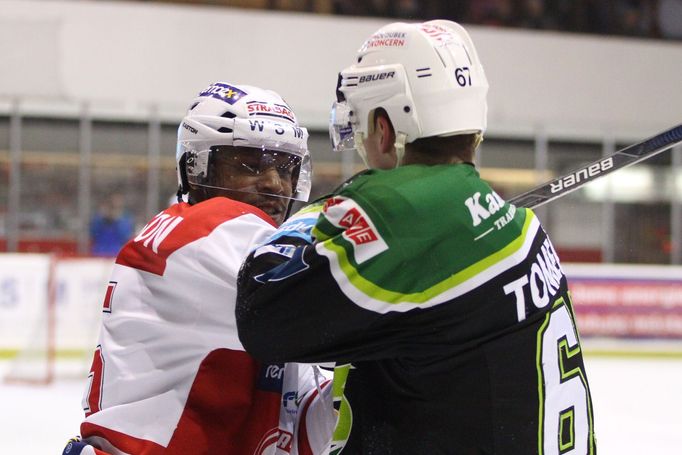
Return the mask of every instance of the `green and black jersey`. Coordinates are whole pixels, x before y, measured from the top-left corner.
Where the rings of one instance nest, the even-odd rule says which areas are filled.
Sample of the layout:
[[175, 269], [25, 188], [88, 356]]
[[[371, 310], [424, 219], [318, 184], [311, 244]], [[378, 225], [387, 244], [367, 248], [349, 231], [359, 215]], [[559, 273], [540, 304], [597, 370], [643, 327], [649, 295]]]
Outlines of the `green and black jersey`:
[[342, 407], [332, 453], [355, 454], [594, 454], [595, 446], [591, 400], [565, 276], [553, 246], [532, 211], [508, 204], [483, 181], [473, 166], [462, 164], [432, 166], [410, 165], [387, 171], [373, 170], [357, 177], [326, 200], [310, 205], [287, 221], [267, 244], [250, 254], [240, 273], [237, 319], [240, 337], [247, 351], [260, 360], [271, 362], [337, 362], [335, 384]]

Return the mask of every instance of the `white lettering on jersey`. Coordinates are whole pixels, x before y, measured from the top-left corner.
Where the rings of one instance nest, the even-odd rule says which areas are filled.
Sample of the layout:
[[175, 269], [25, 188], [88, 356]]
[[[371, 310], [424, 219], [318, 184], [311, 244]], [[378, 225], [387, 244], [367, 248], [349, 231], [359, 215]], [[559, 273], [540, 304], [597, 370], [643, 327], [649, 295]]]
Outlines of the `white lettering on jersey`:
[[285, 368], [277, 365], [269, 365], [266, 370], [265, 377], [267, 378], [278, 379], [282, 379], [284, 372]]
[[516, 210], [516, 206], [512, 205], [509, 205], [509, 209], [505, 215], [499, 218], [494, 221], [495, 227], [499, 230], [506, 226], [509, 222], [513, 220]]
[[144, 247], [148, 247], [150, 242], [152, 243], [152, 248], [153, 252], [158, 254], [158, 249], [162, 241], [176, 228], [179, 223], [183, 221], [183, 217], [179, 216], [174, 216], [164, 213], [160, 213], [149, 222], [142, 230], [139, 235], [134, 238], [134, 242], [143, 242]]
[[514, 294], [516, 301], [517, 317], [519, 322], [526, 318], [524, 287], [530, 283], [530, 294], [532, 302], [537, 308], [545, 308], [550, 302], [555, 300], [554, 296], [559, 288], [561, 280], [564, 275], [560, 265], [559, 259], [548, 239], [545, 239], [540, 252], [536, 256], [535, 261], [532, 263], [530, 273], [519, 278], [507, 284], [503, 288], [506, 295]]
[[469, 211], [472, 218], [472, 222], [474, 227], [478, 226], [483, 220], [487, 220], [492, 215], [499, 211], [504, 205], [504, 200], [495, 192], [493, 191], [485, 195], [484, 200], [485, 198], [486, 207], [484, 207], [480, 200], [481, 196], [480, 192], [473, 193], [475, 194], [465, 200], [465, 204]]

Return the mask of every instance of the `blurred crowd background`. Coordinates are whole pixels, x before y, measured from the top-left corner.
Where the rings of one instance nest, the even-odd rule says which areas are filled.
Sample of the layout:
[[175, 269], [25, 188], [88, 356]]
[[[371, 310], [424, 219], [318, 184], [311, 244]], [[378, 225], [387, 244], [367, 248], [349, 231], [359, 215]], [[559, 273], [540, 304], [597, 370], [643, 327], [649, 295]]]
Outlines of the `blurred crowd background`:
[[150, 0], [155, 2], [172, 3], [204, 4], [239, 7], [359, 16], [386, 17], [413, 20], [440, 18], [470, 24], [583, 33], [671, 39], [682, 39], [682, 0], [464, 0], [225, 0]]

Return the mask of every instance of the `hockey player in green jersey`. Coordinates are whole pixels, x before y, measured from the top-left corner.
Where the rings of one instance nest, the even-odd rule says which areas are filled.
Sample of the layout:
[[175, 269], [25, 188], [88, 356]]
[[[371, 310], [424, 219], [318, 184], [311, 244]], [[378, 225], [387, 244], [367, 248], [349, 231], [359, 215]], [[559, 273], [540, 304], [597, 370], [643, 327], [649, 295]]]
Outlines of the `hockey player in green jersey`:
[[565, 275], [553, 246], [533, 211], [508, 204], [483, 180], [474, 167], [474, 155], [486, 126], [488, 81], [468, 33], [456, 23], [438, 20], [419, 24], [393, 23], [374, 33], [359, 50], [355, 64], [341, 71], [329, 129], [336, 151], [357, 150], [371, 170], [354, 177], [333, 194], [293, 216], [266, 244], [250, 254], [240, 273], [237, 313], [239, 336], [247, 351], [264, 362], [336, 362], [335, 386], [340, 414], [332, 454], [434, 454], [583, 455], [596, 453], [591, 399]]

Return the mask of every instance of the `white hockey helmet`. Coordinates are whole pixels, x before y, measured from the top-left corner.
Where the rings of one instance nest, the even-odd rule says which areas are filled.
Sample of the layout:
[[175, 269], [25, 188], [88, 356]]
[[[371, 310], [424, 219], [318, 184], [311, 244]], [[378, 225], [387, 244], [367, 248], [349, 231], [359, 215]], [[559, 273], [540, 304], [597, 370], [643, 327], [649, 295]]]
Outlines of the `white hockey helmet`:
[[[210, 183], [211, 169], [211, 155], [220, 146], [245, 147], [253, 149], [254, 154], [267, 155], [268, 159], [284, 166], [294, 166], [292, 195], [290, 199], [308, 201], [311, 185], [311, 163], [307, 145], [308, 133], [306, 128], [299, 126], [295, 115], [283, 98], [273, 91], [246, 85], [236, 85], [217, 81], [201, 92], [192, 102], [178, 129], [178, 137], [176, 155], [176, 165], [178, 173], [179, 196], [189, 191], [189, 183], [203, 187], [242, 191], [238, 189], [217, 187]], [[269, 196], [285, 197], [276, 193]]]
[[393, 23], [381, 28], [368, 39], [358, 51], [356, 63], [340, 72], [337, 88], [337, 101], [332, 108], [330, 122], [330, 136], [335, 151], [356, 149], [366, 161], [362, 140], [366, 138], [373, 121], [371, 117], [377, 108], [383, 108], [388, 114], [396, 133], [396, 151], [401, 162], [405, 144], [420, 138], [484, 132], [487, 124], [487, 98], [488, 83], [473, 42], [465, 29], [454, 21], [434, 20], [418, 24]]

